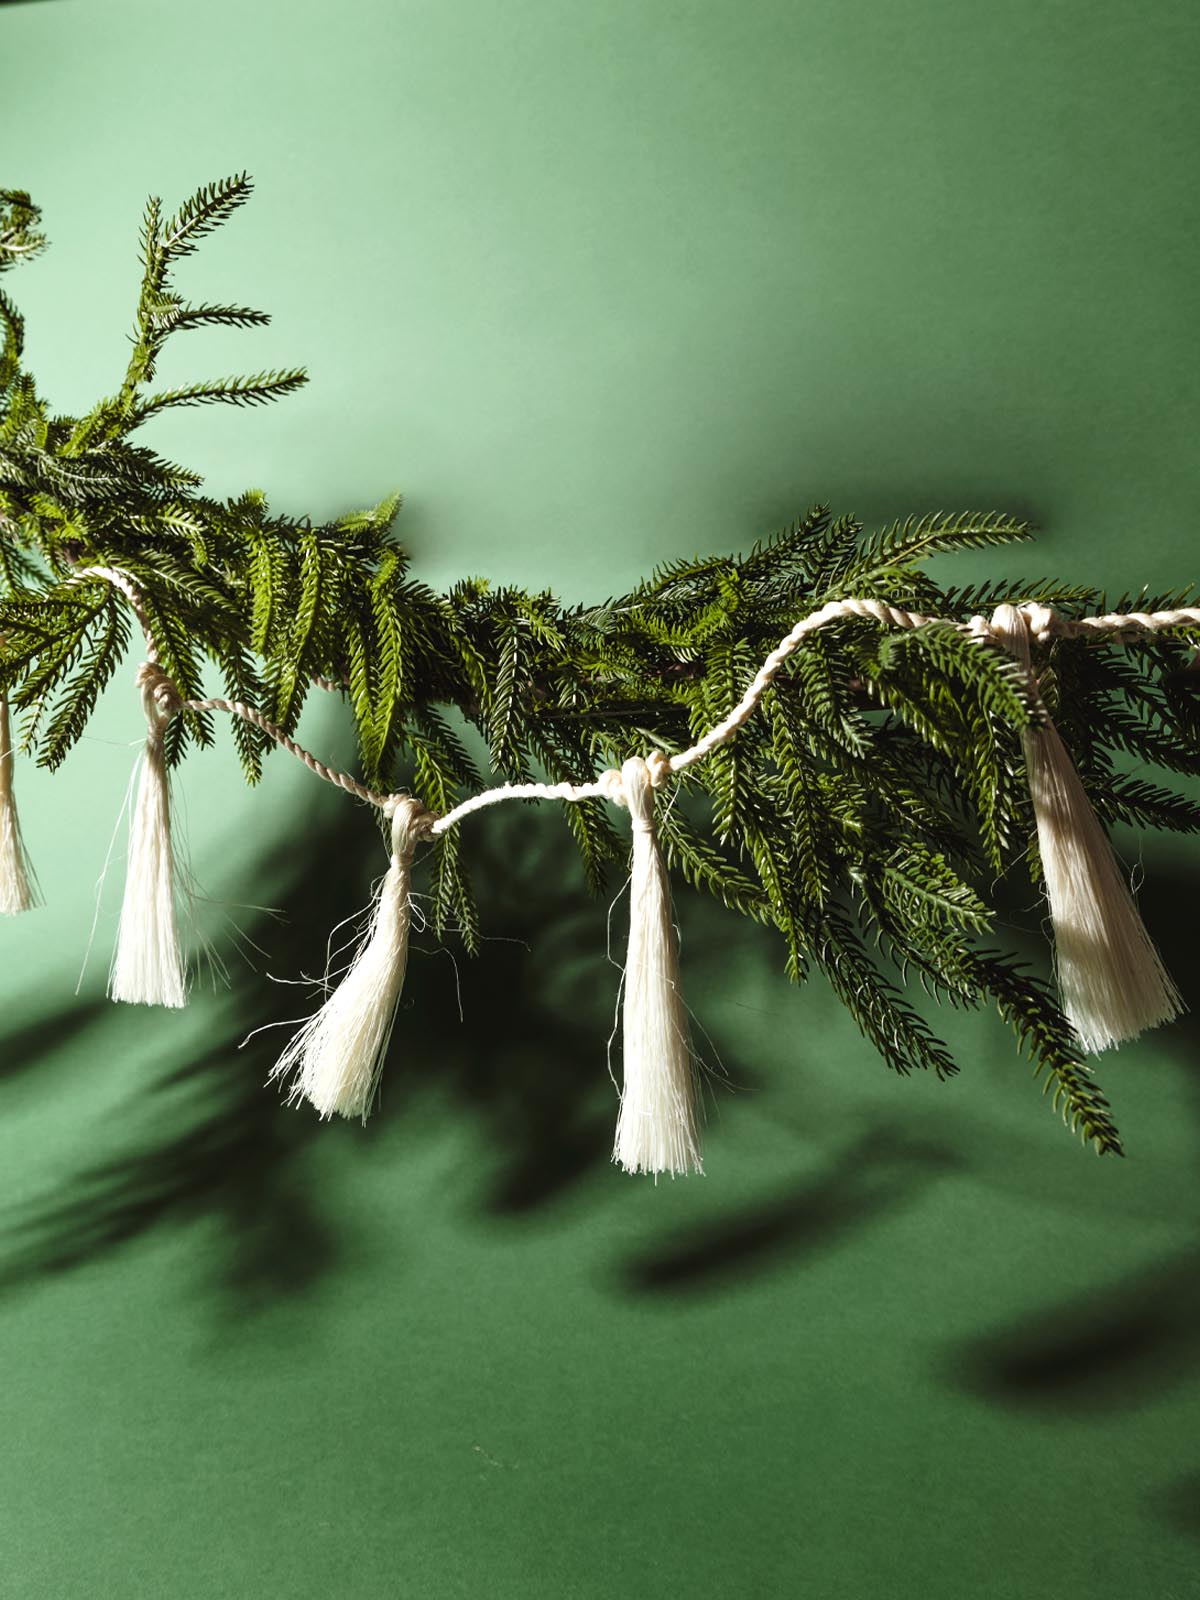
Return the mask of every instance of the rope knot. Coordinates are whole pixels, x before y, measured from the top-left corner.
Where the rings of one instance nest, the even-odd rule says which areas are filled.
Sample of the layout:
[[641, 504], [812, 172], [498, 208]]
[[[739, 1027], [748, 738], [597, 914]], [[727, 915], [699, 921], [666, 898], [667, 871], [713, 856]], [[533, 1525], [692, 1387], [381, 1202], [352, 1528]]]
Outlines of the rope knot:
[[183, 706], [183, 698], [176, 684], [159, 664], [146, 661], [140, 665], [136, 674], [136, 683], [141, 692], [143, 707], [151, 730], [162, 731]]
[[[633, 757], [626, 761], [620, 769], [610, 768], [603, 772], [596, 781], [605, 797], [612, 803], [630, 810], [635, 826], [639, 826], [639, 819], [643, 813], [649, 815], [652, 811], [652, 791], [664, 786], [674, 774], [670, 758], [662, 750], [653, 750], [645, 758]], [[631, 804], [631, 790], [635, 798]]]
[[1042, 645], [1048, 644], [1056, 634], [1058, 619], [1053, 609], [1041, 603], [1031, 601], [1025, 603], [1018, 608], [1025, 618], [1030, 634]]
[[981, 614], [975, 614], [969, 618], [964, 626], [971, 637], [984, 642], [993, 642], [996, 636], [992, 621]]
[[965, 626], [972, 637], [1005, 645], [1012, 650], [1019, 641], [1018, 627], [1026, 640], [1031, 639], [1045, 646], [1062, 631], [1059, 618], [1053, 609], [1039, 602], [1027, 601], [1019, 605], [1003, 604], [997, 607], [990, 618], [980, 615], [970, 617]]
[[417, 843], [433, 837], [433, 825], [437, 820], [436, 814], [428, 809], [416, 798], [408, 794], [398, 793], [388, 797], [383, 807], [383, 813], [391, 822], [393, 858], [410, 856]]
[[646, 756], [645, 763], [650, 784], [654, 790], [663, 787], [672, 776], [672, 769], [670, 759], [662, 750], [654, 749]]
[[648, 761], [640, 757], [632, 757], [623, 764], [619, 775], [624, 803], [629, 811], [634, 832], [654, 833], [654, 818], [653, 779]]

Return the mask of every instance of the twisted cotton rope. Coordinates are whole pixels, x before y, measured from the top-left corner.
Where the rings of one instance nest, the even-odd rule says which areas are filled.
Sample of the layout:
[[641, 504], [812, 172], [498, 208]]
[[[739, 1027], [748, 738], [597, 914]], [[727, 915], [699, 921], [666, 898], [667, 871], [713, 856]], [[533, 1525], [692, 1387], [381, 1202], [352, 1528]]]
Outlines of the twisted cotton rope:
[[[976, 614], [964, 623], [910, 611], [876, 599], [851, 597], [832, 601], [799, 620], [767, 657], [735, 707], [692, 746], [671, 756], [655, 749], [645, 757], [652, 788], [662, 787], [673, 774], [683, 771], [731, 740], [750, 719], [784, 663], [807, 635], [834, 621], [851, 616], [895, 627], [912, 629], [934, 625], [950, 627], [985, 641], [997, 638], [992, 620]], [[412, 799], [404, 794], [381, 794], [318, 759], [258, 710], [241, 702], [220, 698], [185, 700], [167, 674], [162, 671], [140, 595], [127, 576], [112, 568], [94, 567], [77, 573], [75, 578], [100, 577], [114, 584], [127, 597], [146, 635], [148, 666], [157, 674], [155, 692], [161, 704], [179, 710], [224, 712], [254, 724], [321, 778], [391, 815], [400, 801]], [[471, 814], [503, 801], [521, 799], [557, 799], [571, 803], [601, 797], [620, 805], [626, 804], [621, 771], [612, 767], [587, 784], [518, 782], [488, 788], [441, 815], [426, 811], [418, 826], [427, 838], [443, 834]], [[1015, 608], [1024, 615], [1031, 636], [1043, 645], [1055, 637], [1071, 638], [1128, 631], [1155, 632], [1178, 626], [1200, 626], [1200, 607], [1186, 607], [1157, 612], [1112, 613], [1068, 620], [1043, 604], [1030, 601]], [[342, 687], [330, 679], [313, 678], [320, 687], [330, 689]]]
[[103, 579], [123, 593], [141, 627], [145, 639], [147, 660], [152, 665], [158, 665], [159, 655], [141, 594], [128, 576], [117, 569], [101, 566], [96, 566], [75, 571], [70, 581], [74, 582], [94, 578]]
[[377, 807], [389, 811], [398, 797], [379, 793], [360, 783], [351, 776], [327, 765], [293, 739], [261, 712], [245, 703], [218, 698], [200, 700], [180, 700], [180, 708], [197, 712], [218, 711], [237, 716], [261, 729], [283, 748], [303, 762], [309, 769], [324, 780]]

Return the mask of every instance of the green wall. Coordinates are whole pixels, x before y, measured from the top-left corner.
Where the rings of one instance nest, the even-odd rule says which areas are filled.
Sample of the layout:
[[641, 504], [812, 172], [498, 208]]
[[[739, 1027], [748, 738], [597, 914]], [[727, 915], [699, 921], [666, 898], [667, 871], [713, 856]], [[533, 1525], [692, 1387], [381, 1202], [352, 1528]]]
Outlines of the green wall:
[[[706, 1179], [651, 1186], [607, 1165], [614, 1106], [603, 1059], [617, 976], [604, 958], [605, 907], [588, 903], [556, 825], [524, 808], [470, 835], [490, 946], [462, 969], [422, 940], [378, 1118], [321, 1129], [260, 1086], [281, 1036], [234, 1043], [303, 1005], [271, 979], [317, 968], [328, 927], [362, 903], [380, 854], [365, 816], [288, 764], [247, 796], [226, 753], [191, 763], [180, 785], [211, 923], [230, 917], [265, 951], [179, 1015], [118, 1010], [102, 999], [121, 866], [101, 897], [93, 954], [75, 998], [99, 873], [131, 770], [139, 709], [124, 680], [61, 777], [20, 771], [20, 799], [49, 906], [1, 930], [0, 1591], [14, 1600], [515, 1596], [1124, 1597], [1192, 1594], [1200, 1525], [1200, 1023], [1186, 1021], [1100, 1064], [1130, 1155], [1103, 1163], [1071, 1144], [993, 1019], [944, 1019], [966, 1068], [952, 1083], [892, 1080], [823, 990], [789, 991], [773, 944], [681, 895], [686, 984], [730, 1079], [711, 1108]], [[154, 442], [204, 471], [220, 493], [260, 484], [281, 508], [323, 516], [404, 489], [403, 529], [421, 575], [441, 585], [470, 569], [596, 599], [666, 556], [742, 546], [820, 498], [873, 519], [942, 507], [1002, 505], [1042, 524], [1036, 550], [956, 560], [956, 573], [1050, 572], [1133, 589], [1197, 581], [1196, 22], [1188, 2], [827, 0], [211, 4], [48, 0], [0, 7], [0, 183], [28, 187], [44, 207], [53, 251], [6, 282], [28, 316], [30, 362], [64, 410], [113, 387], [132, 313], [140, 206], [244, 167], [258, 179], [256, 199], [187, 269], [187, 288], [271, 309], [269, 330], [180, 341], [165, 379], [307, 362], [311, 387], [270, 411], [164, 420]], [[1124, 843], [1142, 865], [1149, 916], [1192, 1001], [1200, 846]], [[323, 706], [303, 731], [324, 752], [348, 754], [336, 707]]]

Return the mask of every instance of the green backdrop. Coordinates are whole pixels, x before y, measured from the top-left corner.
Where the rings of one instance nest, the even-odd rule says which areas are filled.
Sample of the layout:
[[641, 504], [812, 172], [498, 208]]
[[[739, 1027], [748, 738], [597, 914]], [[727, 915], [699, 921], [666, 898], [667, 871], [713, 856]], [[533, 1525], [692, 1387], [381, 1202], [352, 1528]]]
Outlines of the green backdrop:
[[[380, 851], [365, 815], [282, 760], [249, 796], [227, 752], [190, 763], [180, 785], [196, 871], [216, 905], [263, 950], [178, 1015], [115, 1009], [102, 998], [120, 880], [120, 840], [78, 996], [98, 876], [129, 778], [141, 717], [125, 680], [60, 778], [20, 770], [20, 801], [49, 906], [1, 930], [0, 1591], [14, 1599], [410, 1596], [1126, 1597], [1191, 1595], [1200, 1533], [1200, 1023], [1186, 1021], [1100, 1063], [1130, 1157], [1099, 1162], [1056, 1124], [996, 1019], [945, 1019], [966, 1069], [951, 1083], [892, 1080], [823, 989], [789, 990], [773, 943], [680, 896], [686, 984], [730, 1080], [712, 1099], [706, 1178], [652, 1186], [607, 1165], [615, 1101], [604, 1063], [617, 977], [557, 822], [523, 807], [470, 833], [489, 947], [461, 968], [422, 939], [377, 1119], [323, 1128], [260, 1087], [280, 1034], [232, 1047], [253, 1028], [303, 1011], [300, 993], [270, 980], [317, 969], [328, 927], [363, 903]], [[259, 1], [190, 7], [49, 0], [0, 6], [0, 183], [28, 187], [45, 208], [52, 253], [10, 278], [44, 390], [70, 410], [114, 386], [133, 309], [140, 206], [245, 167], [259, 182], [255, 200], [180, 276], [185, 291], [269, 308], [269, 330], [179, 341], [165, 379], [307, 362], [311, 387], [270, 411], [163, 420], [154, 439], [228, 493], [258, 484], [287, 510], [326, 516], [402, 487], [417, 571], [439, 585], [471, 570], [597, 599], [665, 557], [742, 546], [820, 498], [870, 518], [967, 505], [1028, 512], [1044, 527], [1039, 547], [956, 562], [1158, 589], [1197, 580], [1196, 25], [1190, 0], [988, 0]], [[1200, 845], [1123, 844], [1144, 871], [1147, 913], [1193, 1002]], [[324, 704], [302, 730], [323, 752], [349, 754], [337, 707]]]

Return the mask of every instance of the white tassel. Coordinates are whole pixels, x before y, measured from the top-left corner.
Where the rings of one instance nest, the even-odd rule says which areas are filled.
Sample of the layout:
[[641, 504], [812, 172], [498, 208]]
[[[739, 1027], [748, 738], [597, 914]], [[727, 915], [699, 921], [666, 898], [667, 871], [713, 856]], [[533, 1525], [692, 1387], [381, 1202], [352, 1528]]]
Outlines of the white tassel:
[[159, 667], [146, 663], [137, 673], [148, 730], [142, 759], [139, 788], [130, 820], [126, 878], [116, 950], [110, 975], [109, 996], [116, 1001], [180, 1008], [186, 1004], [186, 972], [180, 949], [176, 912], [176, 878], [172, 850], [170, 804], [164, 745], [165, 731], [180, 704], [177, 688]]
[[429, 814], [417, 801], [401, 796], [392, 811], [392, 857], [374, 904], [368, 929], [345, 976], [321, 1008], [292, 1039], [269, 1076], [272, 1080], [292, 1076], [289, 1101], [308, 1100], [324, 1120], [336, 1114], [366, 1120], [375, 1096], [405, 978], [409, 940], [411, 872], [417, 842], [428, 836]]
[[0, 693], [0, 915], [13, 915], [27, 910], [39, 902], [36, 880], [23, 842], [13, 789], [14, 759], [11, 736], [8, 698]]
[[677, 940], [672, 917], [669, 883], [654, 828], [654, 800], [650, 769], [645, 761], [635, 757], [622, 765], [620, 795], [630, 812], [633, 833], [630, 890], [630, 929], [624, 977], [623, 1041], [624, 1074], [613, 1159], [629, 1173], [682, 1173], [703, 1171], [697, 1123], [695, 1068], [679, 981]]
[[[1182, 1009], [1181, 999], [1142, 921], [1125, 876], [1056, 727], [1048, 720], [1042, 727], [1024, 730], [1022, 742], [1037, 829], [1038, 844], [1054, 936], [1057, 978], [1065, 1013], [1087, 1052], [1100, 1052], [1174, 1018]], [[989, 629], [1015, 654], [1035, 685], [1029, 638], [1029, 619], [1024, 611], [1005, 604], [992, 615]]]

